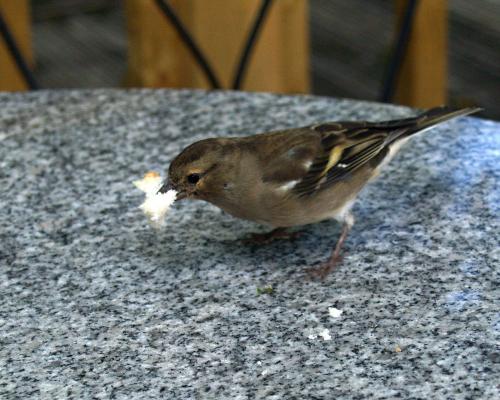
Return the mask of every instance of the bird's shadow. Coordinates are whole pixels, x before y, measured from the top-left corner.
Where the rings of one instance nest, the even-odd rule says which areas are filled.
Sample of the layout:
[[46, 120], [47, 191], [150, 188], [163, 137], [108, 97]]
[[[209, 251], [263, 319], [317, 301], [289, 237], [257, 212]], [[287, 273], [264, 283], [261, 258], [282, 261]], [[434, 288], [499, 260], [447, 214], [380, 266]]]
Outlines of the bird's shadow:
[[175, 272], [185, 268], [199, 268], [201, 263], [223, 263], [247, 270], [261, 268], [267, 264], [277, 268], [297, 268], [311, 265], [325, 257], [335, 243], [340, 231], [340, 225], [334, 221], [326, 221], [293, 229], [300, 231], [300, 235], [293, 239], [280, 239], [264, 244], [255, 245], [244, 241], [253, 233], [266, 233], [269, 228], [249, 222], [236, 219], [211, 207], [206, 209], [201, 206], [197, 210], [199, 223], [193, 224], [190, 219], [179, 219], [174, 226], [157, 231], [147, 226], [134, 233], [133, 237], [123, 238], [127, 241], [135, 241], [134, 252], [146, 262], [158, 264]]

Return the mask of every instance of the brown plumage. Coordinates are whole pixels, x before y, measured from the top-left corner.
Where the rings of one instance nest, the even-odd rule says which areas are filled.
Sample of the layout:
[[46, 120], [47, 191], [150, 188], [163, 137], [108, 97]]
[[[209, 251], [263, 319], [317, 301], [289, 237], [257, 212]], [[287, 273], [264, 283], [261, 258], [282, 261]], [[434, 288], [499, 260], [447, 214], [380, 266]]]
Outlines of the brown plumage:
[[173, 187], [179, 192], [178, 199], [187, 198], [205, 200], [223, 209], [233, 216], [258, 222], [277, 228], [269, 235], [253, 237], [260, 240], [283, 234], [283, 228], [313, 223], [330, 218], [336, 219], [344, 224], [342, 235], [330, 258], [319, 271], [322, 277], [340, 260], [340, 249], [347, 234], [354, 221], [350, 209], [358, 193], [380, 170], [410, 136], [453, 118], [470, 114], [480, 110], [476, 108], [467, 108], [455, 111], [444, 108], [434, 108], [416, 117], [382, 122], [333, 122], [243, 137], [206, 139], [188, 146], [173, 161], [169, 169], [169, 180], [160, 191]]

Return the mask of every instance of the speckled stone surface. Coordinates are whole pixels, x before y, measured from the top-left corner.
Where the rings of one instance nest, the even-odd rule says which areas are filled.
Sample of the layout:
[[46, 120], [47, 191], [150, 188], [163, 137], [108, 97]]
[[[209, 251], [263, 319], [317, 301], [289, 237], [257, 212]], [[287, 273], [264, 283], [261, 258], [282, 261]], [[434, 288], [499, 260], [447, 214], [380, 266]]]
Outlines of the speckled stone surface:
[[[380, 177], [363, 191], [353, 210], [358, 220], [347, 243], [343, 265], [323, 282], [308, 281], [304, 270], [328, 256], [340, 230], [335, 221], [306, 226], [299, 240], [258, 247], [245, 246], [234, 240], [265, 228], [230, 217], [211, 205], [200, 202], [175, 204], [165, 230], [155, 235], [138, 209], [143, 195], [131, 183], [149, 169], [164, 171], [173, 157], [190, 142], [209, 136], [246, 134], [337, 119], [385, 119], [410, 115], [409, 109], [361, 102], [312, 97], [216, 92], [99, 90], [0, 95], [0, 399], [158, 399], [334, 399], [500, 399], [500, 292], [499, 288], [500, 124], [475, 118], [460, 118], [418, 137], [405, 146]], [[344, 310], [340, 318], [329, 317], [329, 306]], [[257, 287], [274, 286], [274, 293], [257, 295]], [[317, 335], [328, 328], [331, 341]]]

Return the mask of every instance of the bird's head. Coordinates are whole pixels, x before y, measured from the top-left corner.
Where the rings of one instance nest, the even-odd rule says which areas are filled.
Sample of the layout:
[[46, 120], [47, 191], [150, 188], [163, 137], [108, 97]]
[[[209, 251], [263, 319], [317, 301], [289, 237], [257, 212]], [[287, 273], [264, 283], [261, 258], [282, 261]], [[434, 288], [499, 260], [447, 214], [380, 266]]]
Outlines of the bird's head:
[[199, 141], [192, 144], [184, 149], [172, 162], [169, 168], [168, 179], [164, 186], [160, 190], [160, 192], [165, 192], [170, 189], [174, 189], [178, 192], [177, 199], [198, 199], [211, 201], [215, 198], [222, 196], [227, 189], [231, 186], [231, 179], [232, 173], [231, 162], [233, 150], [230, 139], [213, 138]]

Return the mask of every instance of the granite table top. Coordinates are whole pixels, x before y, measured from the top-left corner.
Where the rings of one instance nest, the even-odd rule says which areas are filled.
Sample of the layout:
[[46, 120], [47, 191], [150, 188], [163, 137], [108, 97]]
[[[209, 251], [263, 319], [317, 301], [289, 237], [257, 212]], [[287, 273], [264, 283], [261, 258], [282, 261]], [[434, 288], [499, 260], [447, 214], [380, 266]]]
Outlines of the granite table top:
[[[366, 187], [353, 208], [357, 221], [346, 244], [343, 264], [323, 282], [308, 279], [304, 269], [326, 259], [340, 232], [337, 222], [329, 221], [304, 227], [302, 236], [293, 242], [281, 241], [260, 247], [242, 245], [237, 239], [266, 228], [228, 216], [208, 203], [196, 202], [175, 204], [164, 230], [155, 234], [137, 207], [143, 196], [131, 183], [149, 169], [165, 171], [173, 157], [190, 142], [210, 136], [237, 135], [340, 119], [385, 119], [412, 115], [411, 109], [374, 103], [307, 96], [284, 96], [230, 92], [151, 90], [99, 90], [91, 91], [44, 91], [22, 94], [0, 94], [0, 398], [85, 399], [160, 399], [336, 399], [487, 399], [500, 398], [500, 292], [499, 287], [500, 123], [470, 117], [454, 120], [418, 137], [406, 145], [376, 181]], [[338, 318], [329, 314], [330, 306], [344, 311]], [[272, 285], [272, 293], [256, 290]]]

